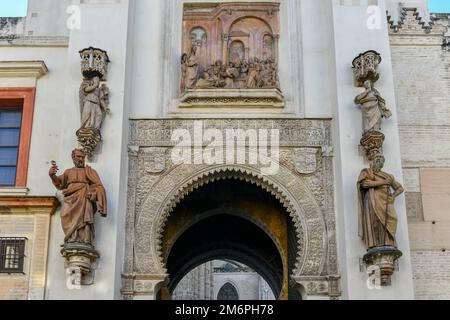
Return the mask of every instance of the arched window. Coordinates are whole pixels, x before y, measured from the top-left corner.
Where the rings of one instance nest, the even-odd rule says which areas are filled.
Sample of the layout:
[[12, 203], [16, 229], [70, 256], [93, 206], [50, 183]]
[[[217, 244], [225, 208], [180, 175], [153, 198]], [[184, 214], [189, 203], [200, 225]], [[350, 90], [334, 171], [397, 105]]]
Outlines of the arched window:
[[235, 301], [239, 300], [239, 296], [237, 291], [235, 287], [230, 283], [226, 283], [220, 290], [218, 294], [217, 300], [222, 301]]
[[192, 44], [195, 44], [196, 46], [201, 48], [202, 47], [206, 46], [207, 42], [207, 35], [206, 31], [202, 28], [200, 27], [196, 27], [192, 29], [190, 33], [190, 37]]
[[266, 59], [273, 58], [274, 48], [274, 41], [273, 36], [272, 36], [269, 34], [265, 34], [263, 38], [263, 58]]
[[244, 60], [245, 60], [245, 48], [244, 44], [240, 41], [233, 41], [230, 46], [229, 55], [229, 61], [232, 62], [240, 62]]

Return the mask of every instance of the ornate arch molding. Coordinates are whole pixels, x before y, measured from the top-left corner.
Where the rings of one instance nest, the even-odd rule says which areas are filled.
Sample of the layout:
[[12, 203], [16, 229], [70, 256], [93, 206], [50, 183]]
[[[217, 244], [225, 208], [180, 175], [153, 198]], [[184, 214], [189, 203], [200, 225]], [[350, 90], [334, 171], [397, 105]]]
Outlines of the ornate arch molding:
[[162, 253], [162, 240], [164, 228], [172, 212], [181, 201], [194, 191], [208, 184], [225, 179], [233, 179], [245, 181], [261, 188], [273, 195], [283, 206], [292, 218], [297, 236], [299, 249], [294, 272], [294, 277], [307, 276], [319, 276], [323, 274], [327, 256], [327, 234], [326, 225], [321, 211], [309, 188], [302, 182], [301, 178], [286, 167], [281, 164], [278, 174], [274, 176], [262, 176], [258, 168], [250, 166], [233, 165], [217, 166], [203, 166], [181, 165], [172, 168], [149, 190], [136, 218], [135, 259], [135, 271], [139, 274], [166, 274]]

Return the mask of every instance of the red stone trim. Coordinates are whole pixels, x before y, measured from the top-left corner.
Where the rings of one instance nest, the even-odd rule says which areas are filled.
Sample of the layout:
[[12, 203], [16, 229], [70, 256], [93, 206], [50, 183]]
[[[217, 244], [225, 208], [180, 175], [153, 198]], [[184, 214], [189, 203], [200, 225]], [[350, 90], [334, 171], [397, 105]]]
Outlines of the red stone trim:
[[27, 187], [27, 180], [29, 159], [31, 142], [33, 118], [34, 112], [36, 88], [0, 88], [0, 107], [8, 103], [19, 101], [21, 101], [22, 108], [22, 117], [21, 134], [17, 167], [16, 183], [16, 187]]
[[0, 207], [15, 208], [46, 208], [50, 209], [50, 215], [53, 215], [55, 213], [59, 203], [58, 199], [55, 197], [29, 197], [23, 196], [25, 197], [0, 197]]

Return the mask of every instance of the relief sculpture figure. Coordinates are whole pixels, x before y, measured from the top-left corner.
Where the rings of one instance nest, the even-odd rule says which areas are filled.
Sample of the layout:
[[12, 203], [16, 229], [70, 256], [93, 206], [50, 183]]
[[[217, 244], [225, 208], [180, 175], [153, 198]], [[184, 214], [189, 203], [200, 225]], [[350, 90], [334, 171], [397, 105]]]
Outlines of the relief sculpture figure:
[[386, 106], [386, 101], [381, 96], [379, 92], [373, 87], [373, 83], [370, 79], [364, 82], [365, 91], [361, 94], [355, 98], [355, 103], [361, 106], [363, 114], [363, 123], [364, 133], [381, 130], [381, 124], [383, 118], [389, 118], [393, 115]]

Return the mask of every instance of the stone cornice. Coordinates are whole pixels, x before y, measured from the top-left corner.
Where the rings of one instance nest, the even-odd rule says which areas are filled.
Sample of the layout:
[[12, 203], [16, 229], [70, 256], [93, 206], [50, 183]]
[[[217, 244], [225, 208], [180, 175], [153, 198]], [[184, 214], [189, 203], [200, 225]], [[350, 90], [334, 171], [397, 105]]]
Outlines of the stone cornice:
[[0, 61], [0, 77], [8, 77], [13, 78], [22, 77], [33, 78], [37, 79], [47, 74], [49, 70], [48, 69], [44, 61]]
[[49, 213], [51, 216], [55, 213], [59, 203], [58, 199], [55, 197], [18, 197], [11, 196], [7, 197], [0, 197], [0, 214], [12, 214], [16, 213], [21, 214], [28, 213], [32, 213], [36, 211]]

